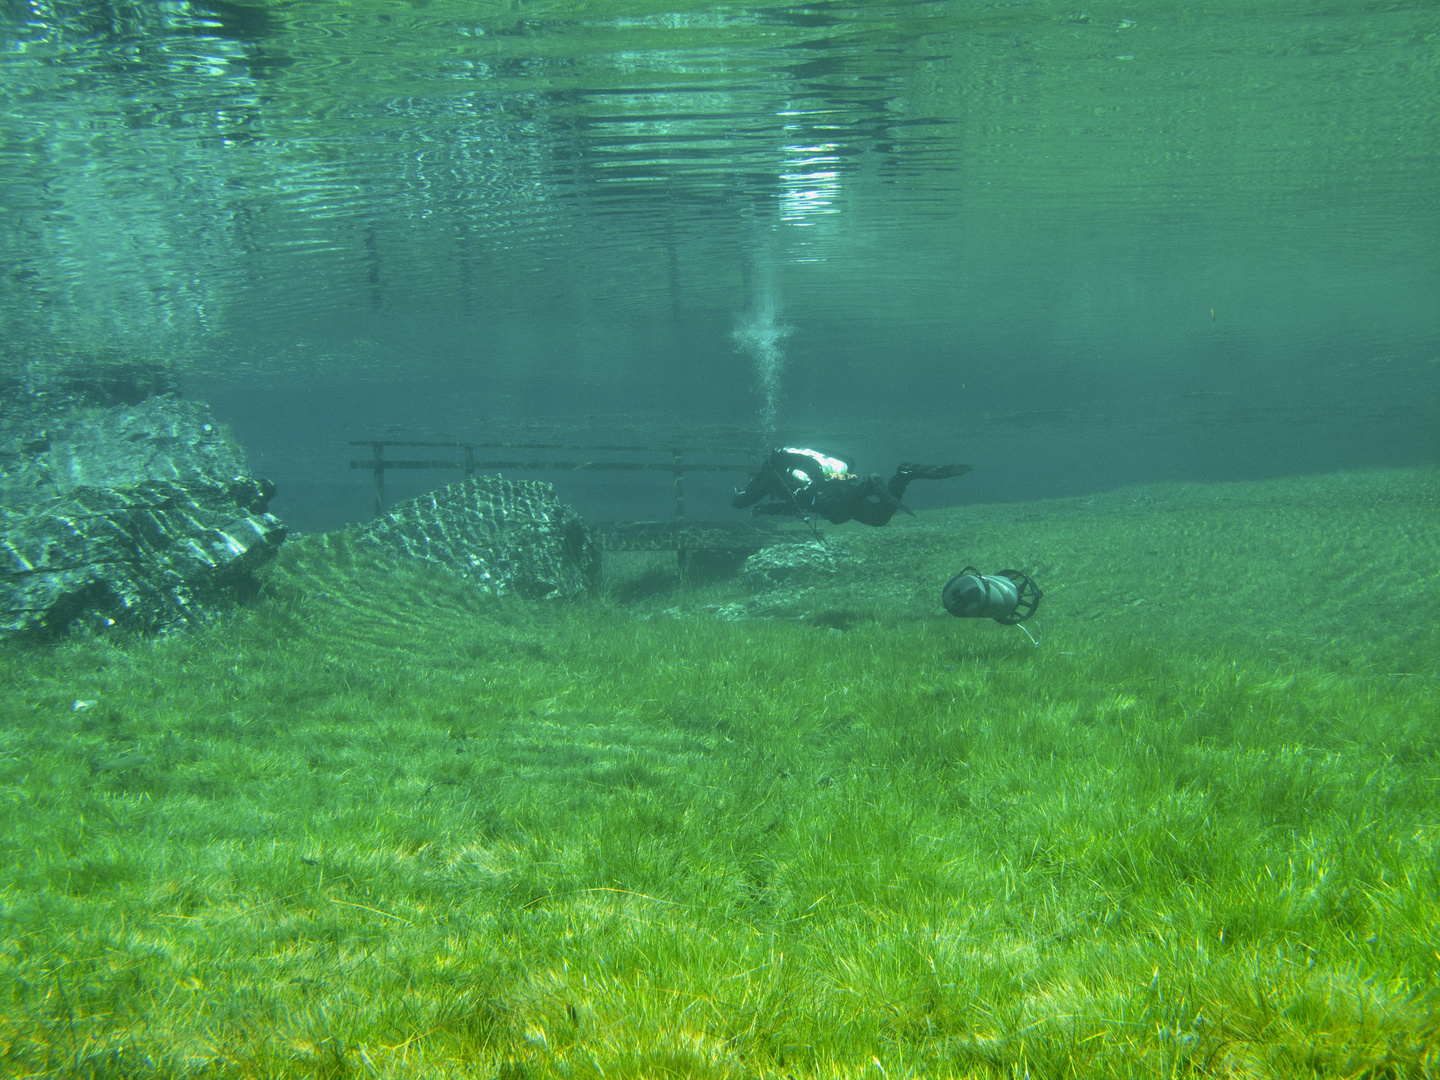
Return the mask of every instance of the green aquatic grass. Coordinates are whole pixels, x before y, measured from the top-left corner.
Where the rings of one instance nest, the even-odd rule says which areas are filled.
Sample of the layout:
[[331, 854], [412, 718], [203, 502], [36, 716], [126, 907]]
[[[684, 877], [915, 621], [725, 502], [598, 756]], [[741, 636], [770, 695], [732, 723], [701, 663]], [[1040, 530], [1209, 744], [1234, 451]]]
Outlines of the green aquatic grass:
[[[1, 652], [0, 786], [5, 814], [0, 1074], [67, 1077], [560, 1076], [1424, 1076], [1436, 1072], [1440, 958], [1440, 748], [1436, 472], [1424, 471], [1207, 487], [1154, 488], [1086, 500], [938, 512], [879, 531], [835, 530], [842, 568], [832, 578], [757, 600], [741, 581], [667, 583], [660, 560], [618, 570], [604, 598], [569, 606], [490, 600], [443, 574], [376, 567], [335, 536], [288, 543], [258, 602], [218, 627], [162, 640], [85, 641]], [[1031, 643], [1016, 629], [951, 619], [938, 609], [939, 585], [965, 563], [1033, 569], [1048, 592]], [[775, 617], [727, 621], [714, 616], [746, 604]]]

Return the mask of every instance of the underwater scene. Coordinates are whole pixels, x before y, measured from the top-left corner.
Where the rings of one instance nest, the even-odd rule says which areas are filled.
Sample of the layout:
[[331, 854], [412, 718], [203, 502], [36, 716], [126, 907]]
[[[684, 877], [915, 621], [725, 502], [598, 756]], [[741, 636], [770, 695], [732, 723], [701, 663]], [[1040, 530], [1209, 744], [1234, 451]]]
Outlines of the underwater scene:
[[296, 1078], [1419, 1078], [1440, 1075], [1440, 12], [1430, 0], [1188, 4], [1162, 0], [744, 0], [0, 0], [0, 1077], [149, 1080]]

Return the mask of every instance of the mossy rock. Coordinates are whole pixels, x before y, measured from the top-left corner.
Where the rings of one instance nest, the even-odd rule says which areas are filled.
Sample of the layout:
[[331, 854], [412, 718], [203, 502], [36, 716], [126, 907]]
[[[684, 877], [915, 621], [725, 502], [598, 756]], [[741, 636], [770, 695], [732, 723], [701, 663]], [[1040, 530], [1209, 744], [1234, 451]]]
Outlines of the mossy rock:
[[574, 598], [589, 590], [599, 579], [602, 551], [592, 531], [576, 511], [557, 498], [552, 484], [536, 481], [509, 481], [497, 476], [483, 476], [451, 484], [420, 498], [395, 505], [385, 516], [359, 530], [357, 541], [395, 557], [417, 560], [449, 570], [475, 583], [485, 592], [496, 594], [514, 593], [530, 599]]

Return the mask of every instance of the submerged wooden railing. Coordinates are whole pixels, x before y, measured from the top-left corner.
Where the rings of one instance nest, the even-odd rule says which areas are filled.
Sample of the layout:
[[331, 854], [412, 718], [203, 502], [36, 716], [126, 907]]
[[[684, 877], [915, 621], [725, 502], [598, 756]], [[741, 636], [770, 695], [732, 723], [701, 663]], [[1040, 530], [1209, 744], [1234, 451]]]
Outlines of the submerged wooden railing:
[[[350, 461], [350, 468], [372, 471], [376, 517], [385, 513], [385, 475], [391, 470], [453, 470], [470, 479], [480, 473], [500, 471], [600, 471], [671, 473], [675, 515], [671, 521], [592, 523], [605, 550], [677, 550], [683, 569], [686, 550], [760, 548], [786, 536], [771, 520], [700, 521], [686, 518], [684, 478], [686, 473], [717, 472], [752, 473], [756, 467], [757, 452], [729, 447], [706, 447], [496, 442], [432, 442], [364, 440], [351, 442], [351, 446], [372, 448], [368, 459]], [[386, 455], [393, 447], [451, 451], [453, 455], [397, 458]], [[550, 455], [577, 454], [626, 455], [617, 460], [565, 460]], [[494, 457], [476, 451], [527, 451], [526, 457]], [[660, 460], [635, 460], [635, 456], [654, 457]]]

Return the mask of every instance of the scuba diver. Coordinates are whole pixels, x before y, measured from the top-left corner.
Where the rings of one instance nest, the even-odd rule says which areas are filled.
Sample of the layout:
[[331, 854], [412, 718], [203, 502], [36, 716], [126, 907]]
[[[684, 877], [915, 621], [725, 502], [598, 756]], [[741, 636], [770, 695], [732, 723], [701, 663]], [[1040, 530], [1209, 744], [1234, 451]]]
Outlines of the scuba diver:
[[743, 491], [737, 491], [731, 503], [736, 508], [754, 507], [751, 514], [789, 514], [808, 519], [816, 515], [838, 525], [851, 520], [874, 526], [885, 526], [897, 511], [914, 514], [900, 502], [909, 483], [916, 479], [944, 479], [970, 472], [970, 465], [931, 466], [902, 462], [887, 483], [877, 473], [861, 480], [847, 460], [811, 449], [788, 447], [772, 451]]

